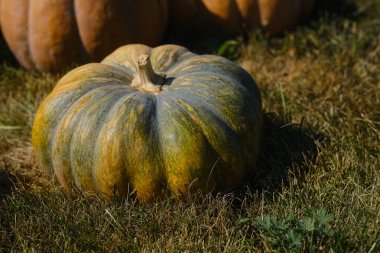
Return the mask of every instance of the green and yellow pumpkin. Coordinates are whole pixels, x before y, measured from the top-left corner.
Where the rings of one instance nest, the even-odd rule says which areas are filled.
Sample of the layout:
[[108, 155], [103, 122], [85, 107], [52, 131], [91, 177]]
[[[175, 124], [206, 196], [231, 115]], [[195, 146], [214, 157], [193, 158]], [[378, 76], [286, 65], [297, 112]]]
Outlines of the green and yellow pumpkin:
[[165, 45], [154, 48], [139, 44], [121, 47], [101, 62], [88, 64], [71, 71], [60, 80], [52, 92], [41, 104], [36, 115], [33, 130], [33, 144], [37, 158], [46, 169], [57, 178], [60, 184], [68, 189], [76, 187], [84, 191], [100, 192], [108, 196], [116, 192], [124, 195], [135, 191], [139, 200], [150, 201], [168, 190], [176, 196], [186, 196], [194, 190], [203, 192], [222, 191], [237, 187], [255, 164], [258, 151], [262, 119], [261, 99], [259, 91], [252, 77], [236, 64], [220, 56], [195, 54], [182, 47], [174, 45]]

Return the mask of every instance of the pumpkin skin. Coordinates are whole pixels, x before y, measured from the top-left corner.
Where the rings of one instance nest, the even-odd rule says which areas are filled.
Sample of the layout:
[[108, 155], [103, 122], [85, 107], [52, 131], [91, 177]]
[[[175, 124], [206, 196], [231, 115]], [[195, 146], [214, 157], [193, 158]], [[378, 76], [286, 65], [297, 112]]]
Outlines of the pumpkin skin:
[[103, 58], [118, 47], [127, 43], [144, 43], [150, 45], [158, 44], [162, 38], [167, 25], [168, 7], [167, 0], [98, 0], [94, 1], [82, 0], [1, 0], [0, 5], [0, 14], [4, 37], [10, 48], [22, 66], [28, 69], [36, 69], [43, 72], [57, 72], [75, 63], [83, 63], [91, 61], [98, 61]]
[[[134, 190], [139, 200], [147, 202], [161, 196], [163, 191], [168, 191], [178, 197], [185, 197], [194, 190], [205, 192], [229, 190], [239, 185], [254, 165], [257, 157], [262, 120], [261, 98], [257, 86], [249, 74], [236, 64], [219, 56], [207, 55], [200, 56], [189, 52], [186, 48], [174, 45], [165, 45], [154, 48], [139, 44], [121, 47], [101, 62], [88, 64], [71, 71], [60, 80], [52, 92], [41, 104], [36, 115], [33, 129], [32, 140], [37, 159], [50, 174], [54, 175], [62, 186], [67, 189], [78, 188], [84, 191], [100, 192], [109, 197], [116, 191], [123, 196]], [[155, 74], [158, 78], [157, 84], [141, 85], [141, 77], [137, 61], [140, 55], [149, 56]]]
[[279, 33], [292, 27], [296, 24], [300, 17], [300, 1], [304, 1], [302, 0], [259, 0], [261, 25], [262, 25], [264, 30], [273, 33]]
[[[196, 20], [201, 20], [200, 24], [200, 29], [207, 33], [213, 33], [225, 35], [237, 34], [249, 30], [255, 29], [260, 27], [269, 33], [273, 34], [282, 32], [293, 27], [299, 21], [306, 19], [310, 14], [314, 5], [314, 0], [188, 0], [184, 1], [170, 0], [171, 8], [179, 11], [171, 11], [172, 19], [174, 24], [174, 28], [179, 29], [184, 27], [188, 30], [190, 25]], [[187, 10], [192, 10], [185, 15], [180, 15]]]
[[[241, 0], [237, 1], [233, 0], [187, 0], [181, 1], [173, 0], [169, 0], [171, 21], [171, 26], [180, 33], [189, 33], [189, 30], [200, 30], [202, 33], [216, 35], [221, 35], [223, 36], [233, 34], [240, 32], [243, 20], [242, 16], [240, 12], [240, 7], [245, 5], [246, 0]], [[249, 9], [248, 5], [246, 9]]]

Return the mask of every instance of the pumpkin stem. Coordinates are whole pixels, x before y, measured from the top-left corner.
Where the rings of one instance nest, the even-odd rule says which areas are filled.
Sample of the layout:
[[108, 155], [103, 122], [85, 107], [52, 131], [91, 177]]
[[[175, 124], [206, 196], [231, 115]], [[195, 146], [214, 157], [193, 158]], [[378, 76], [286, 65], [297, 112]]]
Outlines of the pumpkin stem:
[[161, 75], [157, 73], [153, 70], [150, 58], [148, 55], [141, 55], [138, 59], [138, 71], [137, 75], [132, 82], [132, 87], [136, 87], [141, 90], [148, 93], [158, 93], [162, 91], [162, 87], [165, 83], [166, 76], [165, 75]]

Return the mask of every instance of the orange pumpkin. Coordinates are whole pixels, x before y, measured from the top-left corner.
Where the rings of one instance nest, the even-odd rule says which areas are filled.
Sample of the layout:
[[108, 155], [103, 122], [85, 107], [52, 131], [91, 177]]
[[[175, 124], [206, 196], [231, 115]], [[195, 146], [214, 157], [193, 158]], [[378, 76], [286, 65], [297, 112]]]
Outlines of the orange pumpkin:
[[166, 30], [168, 6], [166, 0], [98, 0], [94, 1], [82, 0], [2, 0], [0, 4], [0, 13], [4, 37], [10, 48], [22, 66], [28, 69], [36, 69], [40, 71], [56, 72], [69, 65], [91, 61], [98, 61], [121, 45], [128, 43], [144, 43], [150, 45], [158, 44]]
[[[239, 33], [246, 29], [250, 30], [261, 27], [266, 31], [270, 33], [279, 33], [294, 26], [298, 21], [308, 17], [314, 5], [314, 0], [188, 0], [184, 1], [170, 0], [172, 20], [172, 26], [176, 29], [184, 29], [195, 28], [194, 23], [199, 25], [200, 30], [206, 33], [227, 34], [234, 34]], [[181, 14], [186, 12], [186, 15]]]

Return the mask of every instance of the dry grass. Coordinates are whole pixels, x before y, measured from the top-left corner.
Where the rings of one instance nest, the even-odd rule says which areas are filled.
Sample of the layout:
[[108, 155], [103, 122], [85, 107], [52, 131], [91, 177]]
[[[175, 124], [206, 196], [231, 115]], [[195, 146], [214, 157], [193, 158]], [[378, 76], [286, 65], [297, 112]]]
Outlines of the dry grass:
[[261, 89], [266, 112], [265, 129], [257, 170], [242, 188], [232, 194], [212, 196], [195, 195], [188, 202], [178, 203], [168, 197], [160, 203], [144, 206], [131, 199], [104, 201], [95, 196], [84, 196], [78, 192], [68, 196], [41, 172], [33, 159], [30, 136], [34, 113], [43, 97], [47, 95], [59, 77], [27, 72], [17, 67], [6, 51], [1, 51], [0, 56], [5, 57], [0, 70], [0, 252], [21, 251], [34, 252], [138, 252], [142, 251], [237, 252], [380, 252], [380, 37], [377, 29], [380, 23], [379, 5], [376, 0], [339, 0], [335, 7], [326, 1], [319, 1], [320, 12], [311, 23], [281, 36], [269, 38], [260, 33], [253, 33], [248, 43], [234, 42], [241, 56], [236, 60], [254, 76]]

